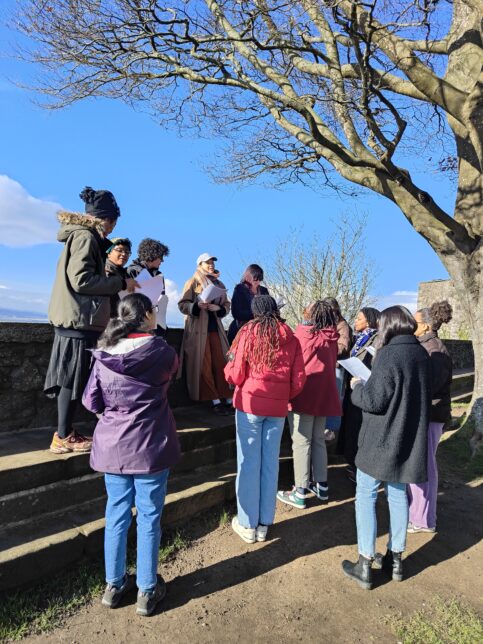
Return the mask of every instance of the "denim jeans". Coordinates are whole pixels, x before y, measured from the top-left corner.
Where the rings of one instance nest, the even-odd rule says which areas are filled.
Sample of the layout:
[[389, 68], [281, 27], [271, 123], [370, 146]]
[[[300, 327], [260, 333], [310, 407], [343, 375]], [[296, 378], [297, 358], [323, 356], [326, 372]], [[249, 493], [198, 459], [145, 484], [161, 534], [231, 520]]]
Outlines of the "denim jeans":
[[[359, 553], [368, 558], [374, 557], [377, 532], [376, 505], [378, 489], [381, 482], [358, 469], [357, 474], [356, 502], [355, 500], [358, 547]], [[387, 546], [388, 550], [399, 553], [405, 550], [408, 521], [408, 503], [405, 483], [384, 482], [389, 505], [390, 517], [390, 526], [389, 537]]]
[[236, 487], [239, 525], [246, 528], [256, 528], [259, 524], [266, 525], [271, 525], [274, 521], [278, 480], [280, 443], [283, 431], [285, 417], [267, 417], [250, 414], [237, 410], [236, 415], [237, 470]]
[[151, 590], [156, 586], [158, 557], [161, 534], [160, 520], [165, 500], [169, 468], [159, 473], [132, 475], [104, 474], [107, 494], [105, 538], [104, 542], [106, 581], [113, 585], [119, 585], [126, 573], [127, 536], [132, 519], [131, 509], [135, 504], [137, 512], [137, 587], [144, 592]]
[[[342, 402], [344, 396], [346, 377], [346, 372], [343, 367], [336, 367], [335, 373], [336, 377], [337, 389], [339, 394], [339, 398]], [[333, 431], [339, 431], [341, 426], [341, 416], [334, 416], [326, 418], [326, 429]]]

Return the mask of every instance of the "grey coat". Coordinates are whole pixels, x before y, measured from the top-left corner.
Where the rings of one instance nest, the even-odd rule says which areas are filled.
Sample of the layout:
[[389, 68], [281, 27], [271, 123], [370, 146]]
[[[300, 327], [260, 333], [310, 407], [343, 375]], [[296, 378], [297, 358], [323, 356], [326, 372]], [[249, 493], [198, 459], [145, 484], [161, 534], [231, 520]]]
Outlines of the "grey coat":
[[430, 418], [431, 398], [431, 374], [429, 356], [414, 335], [402, 335], [392, 338], [387, 345], [379, 349], [374, 360], [371, 376], [365, 385], [357, 384], [352, 393], [352, 402], [363, 410], [363, 419], [355, 464], [360, 470], [380, 481], [407, 483], [421, 483], [427, 481], [427, 430]]

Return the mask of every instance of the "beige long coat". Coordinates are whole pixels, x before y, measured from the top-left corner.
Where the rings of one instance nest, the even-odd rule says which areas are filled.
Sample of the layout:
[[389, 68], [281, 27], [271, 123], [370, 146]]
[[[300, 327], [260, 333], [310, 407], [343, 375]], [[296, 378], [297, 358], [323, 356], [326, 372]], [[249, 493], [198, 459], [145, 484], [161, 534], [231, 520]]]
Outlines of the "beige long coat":
[[[180, 353], [180, 364], [178, 372], [178, 377], [182, 376], [183, 362], [186, 361], [186, 379], [189, 395], [192, 400], [199, 400], [199, 393], [200, 375], [203, 362], [208, 330], [208, 314], [207, 310], [199, 309], [199, 316], [192, 315], [193, 306], [203, 289], [199, 282], [192, 278], [185, 283], [181, 298], [178, 303], [179, 310], [185, 315], [185, 326]], [[221, 317], [217, 317], [217, 323], [223, 354], [226, 355], [229, 349], [229, 345]], [[229, 313], [231, 305], [226, 292], [223, 298], [217, 302], [225, 312], [223, 317]], [[226, 288], [220, 280], [213, 280], [213, 283], [221, 288]]]

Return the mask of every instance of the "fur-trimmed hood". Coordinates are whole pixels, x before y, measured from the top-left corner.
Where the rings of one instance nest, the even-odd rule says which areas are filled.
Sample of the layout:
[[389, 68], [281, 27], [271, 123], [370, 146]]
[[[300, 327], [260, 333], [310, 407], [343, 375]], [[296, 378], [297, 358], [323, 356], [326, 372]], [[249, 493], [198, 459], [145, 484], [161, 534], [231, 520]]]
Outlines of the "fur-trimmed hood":
[[102, 219], [79, 213], [64, 211], [58, 211], [57, 218], [61, 226], [57, 236], [58, 241], [65, 242], [73, 231], [77, 230], [88, 229], [98, 234], [102, 239], [104, 232], [104, 223]]

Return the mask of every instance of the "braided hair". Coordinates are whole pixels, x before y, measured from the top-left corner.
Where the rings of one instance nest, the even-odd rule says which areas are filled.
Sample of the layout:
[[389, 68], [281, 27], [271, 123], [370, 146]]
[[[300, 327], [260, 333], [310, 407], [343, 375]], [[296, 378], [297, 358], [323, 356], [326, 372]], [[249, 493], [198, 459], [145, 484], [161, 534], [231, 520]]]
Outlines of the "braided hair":
[[315, 334], [328, 327], [336, 327], [338, 322], [334, 308], [327, 300], [318, 300], [311, 306], [311, 314], [312, 324], [311, 333]]
[[338, 324], [343, 318], [338, 300], [332, 297], [324, 298], [324, 302], [328, 304], [333, 310], [334, 316], [335, 316], [336, 324]]
[[[272, 370], [274, 366], [280, 347], [280, 327], [283, 322], [280, 316], [277, 304], [270, 295], [257, 295], [252, 299], [251, 308], [254, 318], [244, 326], [245, 341], [243, 357], [249, 364], [252, 371], [260, 373], [263, 369]], [[231, 350], [235, 351], [242, 333], [239, 333], [233, 342]]]

